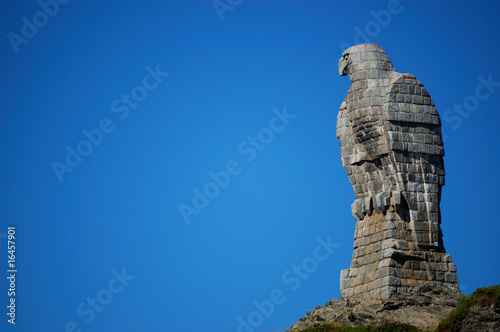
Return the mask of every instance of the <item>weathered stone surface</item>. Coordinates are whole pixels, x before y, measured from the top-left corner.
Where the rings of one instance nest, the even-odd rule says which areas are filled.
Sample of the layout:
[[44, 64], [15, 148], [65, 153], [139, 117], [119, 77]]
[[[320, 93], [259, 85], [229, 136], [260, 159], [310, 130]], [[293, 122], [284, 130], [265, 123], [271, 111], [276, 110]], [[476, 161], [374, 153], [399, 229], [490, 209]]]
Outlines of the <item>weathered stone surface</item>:
[[472, 306], [468, 311], [465, 318], [459, 327], [459, 332], [477, 331], [486, 332], [496, 332], [500, 331], [500, 307], [497, 302], [496, 304], [486, 307]]
[[[323, 306], [318, 306], [313, 311], [308, 311], [307, 315], [294, 324], [289, 331], [299, 331], [308, 327], [316, 327], [325, 323], [353, 326], [366, 325], [380, 325], [393, 322], [412, 325], [423, 330], [434, 330], [437, 326], [458, 304], [463, 295], [454, 288], [435, 286], [426, 283], [422, 283], [409, 293], [396, 295], [387, 300], [381, 299], [367, 299], [354, 296], [331, 300]], [[374, 290], [374, 298], [381, 298], [377, 295], [381, 290]], [[475, 331], [474, 328], [468, 331]]]
[[443, 160], [444, 152], [439, 115], [424, 85], [414, 75], [398, 73], [385, 53], [377, 44], [360, 44], [347, 49], [339, 61], [339, 74], [350, 76], [351, 86], [346, 99], [341, 104], [337, 122], [337, 136], [340, 142], [342, 163], [350, 179], [356, 198], [351, 208], [356, 222], [354, 252], [350, 270], [343, 271], [341, 278], [341, 297], [358, 296], [375, 299], [407, 293], [424, 282], [459, 289], [456, 268], [450, 256], [445, 253], [440, 225], [441, 219], [439, 206], [445, 173]]

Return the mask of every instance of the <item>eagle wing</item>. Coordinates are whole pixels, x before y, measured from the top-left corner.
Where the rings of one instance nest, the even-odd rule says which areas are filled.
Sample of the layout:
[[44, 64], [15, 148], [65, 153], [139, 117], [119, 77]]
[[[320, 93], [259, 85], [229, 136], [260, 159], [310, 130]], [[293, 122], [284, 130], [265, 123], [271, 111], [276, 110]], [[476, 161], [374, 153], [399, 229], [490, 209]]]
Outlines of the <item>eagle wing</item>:
[[399, 187], [407, 203], [411, 222], [418, 246], [442, 247], [442, 235], [440, 229], [440, 212], [439, 207], [441, 188], [444, 184], [444, 164], [443, 160], [444, 152], [441, 130], [441, 123], [439, 115], [427, 91], [421, 82], [413, 75], [396, 73], [389, 78], [389, 83], [387, 87], [386, 108], [384, 112], [384, 130], [393, 165], [396, 169]]

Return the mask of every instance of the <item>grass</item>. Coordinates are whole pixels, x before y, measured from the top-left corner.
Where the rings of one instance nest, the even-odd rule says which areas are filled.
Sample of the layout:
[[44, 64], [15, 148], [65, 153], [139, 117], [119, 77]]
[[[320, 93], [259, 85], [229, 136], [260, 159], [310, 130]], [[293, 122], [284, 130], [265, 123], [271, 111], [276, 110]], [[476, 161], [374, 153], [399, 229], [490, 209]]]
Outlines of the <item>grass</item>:
[[487, 307], [500, 301], [500, 285], [483, 288], [478, 288], [472, 295], [464, 297], [460, 302], [457, 308], [450, 313], [437, 327], [436, 332], [451, 332], [458, 331], [461, 323], [467, 315], [467, 313], [471, 306]]

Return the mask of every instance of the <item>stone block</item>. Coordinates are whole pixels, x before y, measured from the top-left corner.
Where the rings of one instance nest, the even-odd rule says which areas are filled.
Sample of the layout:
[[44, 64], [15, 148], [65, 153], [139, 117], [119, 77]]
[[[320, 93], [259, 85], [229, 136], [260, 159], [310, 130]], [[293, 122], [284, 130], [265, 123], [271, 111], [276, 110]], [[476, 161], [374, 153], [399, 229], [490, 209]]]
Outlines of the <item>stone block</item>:
[[342, 271], [341, 269], [340, 280], [347, 279], [349, 275], [349, 271], [351, 270], [348, 269], [343, 269]]
[[363, 219], [365, 214], [364, 213], [363, 199], [356, 199], [351, 206], [352, 214], [354, 218], [358, 221], [364, 220]]
[[373, 210], [373, 205], [372, 198], [370, 197], [366, 197], [363, 202], [363, 210], [364, 214], [366, 214], [371, 215]]
[[392, 261], [392, 259], [388, 258], [384, 259], [383, 259], [379, 262], [378, 267], [379, 269], [383, 267], [389, 267], [393, 266]]
[[397, 241], [396, 245], [396, 249], [405, 250], [409, 250], [410, 248], [407, 242], [403, 241]]
[[390, 275], [391, 271], [391, 267], [387, 267], [389, 266], [385, 267], [381, 267], [377, 270], [376, 274], [377, 278], [380, 278], [385, 277]]
[[377, 210], [385, 214], [390, 205], [390, 201], [391, 193], [387, 192], [384, 192], [380, 193], [375, 196], [376, 206]]
[[395, 254], [395, 250], [391, 248], [389, 248], [384, 250], [384, 258], [392, 258]]
[[385, 286], [380, 289], [380, 297], [386, 299], [391, 297], [392, 295], [397, 294], [397, 287], [393, 286]]
[[422, 269], [420, 267], [420, 262], [418, 261], [411, 261], [411, 268], [414, 270], [418, 270]]
[[403, 198], [401, 194], [401, 192], [397, 191], [393, 191], [391, 197], [391, 205], [395, 206], [396, 208], [400, 208], [402, 204], [403, 200]]
[[445, 280], [446, 282], [457, 283], [458, 281], [458, 279], [456, 273], [452, 272], [448, 272], [446, 273], [445, 274]]
[[427, 273], [425, 271], [419, 270], [414, 270], [414, 275], [415, 279], [420, 280], [427, 280]]
[[341, 282], [341, 289], [346, 289], [350, 287], [350, 279], [342, 279]]
[[396, 225], [395, 224], [392, 220], [388, 220], [385, 225], [385, 230], [394, 230], [396, 229]]
[[395, 238], [396, 238], [397, 233], [396, 230], [387, 230], [385, 231], [384, 232], [384, 239]]
[[395, 241], [391, 240], [384, 240], [381, 245], [381, 248], [384, 250], [390, 248], [394, 248], [394, 249], [396, 248], [396, 244]]
[[414, 270], [410, 269], [402, 269], [402, 272], [403, 278], [408, 279], [413, 279], [414, 277]]
[[435, 269], [436, 271], [447, 272], [448, 270], [448, 263], [444, 262], [440, 263], [437, 263], [437, 265]]

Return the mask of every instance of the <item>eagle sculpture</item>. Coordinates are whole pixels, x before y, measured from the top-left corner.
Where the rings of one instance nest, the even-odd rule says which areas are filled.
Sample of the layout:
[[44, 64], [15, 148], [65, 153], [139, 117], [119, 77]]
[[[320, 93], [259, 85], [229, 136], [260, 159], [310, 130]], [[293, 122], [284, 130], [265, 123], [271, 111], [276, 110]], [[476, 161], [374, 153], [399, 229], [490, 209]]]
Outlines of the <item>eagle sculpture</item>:
[[348, 175], [356, 197], [352, 207], [353, 216], [360, 222], [367, 215], [374, 213], [386, 214], [389, 210], [397, 215], [399, 220], [408, 221], [408, 231], [411, 235], [412, 249], [439, 252], [444, 252], [440, 223], [441, 219], [439, 206], [445, 173], [443, 159], [444, 153], [441, 129], [441, 122], [435, 106], [423, 84], [414, 75], [398, 73], [381, 47], [374, 44], [360, 44], [345, 50], [339, 62], [339, 72], [341, 76], [350, 75], [351, 86], [338, 114], [337, 127], [337, 136], [340, 142], [342, 164]]

